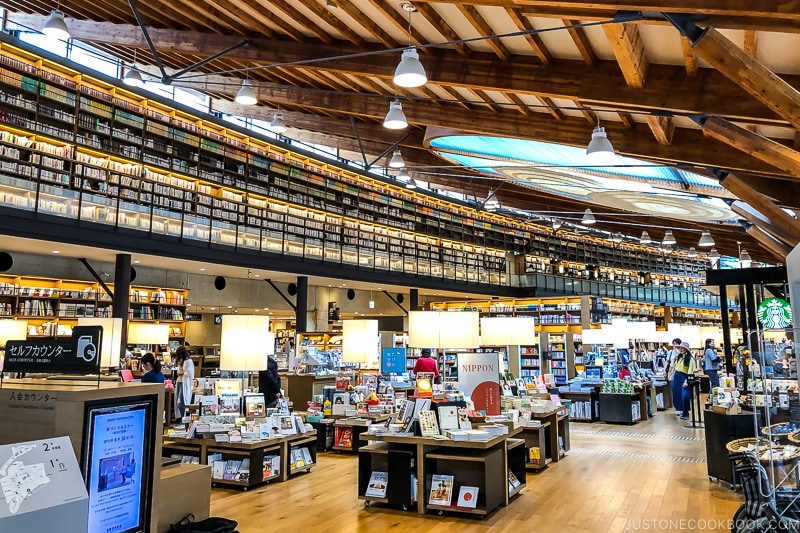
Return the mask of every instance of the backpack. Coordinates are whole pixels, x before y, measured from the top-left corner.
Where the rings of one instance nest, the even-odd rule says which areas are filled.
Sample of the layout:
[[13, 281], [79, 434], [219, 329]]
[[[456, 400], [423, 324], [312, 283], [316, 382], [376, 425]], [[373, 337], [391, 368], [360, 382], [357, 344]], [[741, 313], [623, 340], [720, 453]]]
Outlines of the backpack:
[[193, 514], [188, 514], [176, 523], [170, 526], [169, 533], [237, 533], [236, 528], [238, 524], [236, 521], [219, 517], [211, 517], [195, 522]]

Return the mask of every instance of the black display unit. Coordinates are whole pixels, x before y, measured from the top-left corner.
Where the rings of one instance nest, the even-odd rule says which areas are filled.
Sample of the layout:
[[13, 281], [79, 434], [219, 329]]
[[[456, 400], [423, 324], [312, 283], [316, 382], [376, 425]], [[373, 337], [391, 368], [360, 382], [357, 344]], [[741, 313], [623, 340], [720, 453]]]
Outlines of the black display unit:
[[754, 416], [752, 412], [743, 414], [731, 415], [716, 412], [712, 410], [705, 410], [703, 413], [705, 432], [706, 460], [709, 480], [715, 479], [721, 482], [725, 482], [733, 487], [738, 484], [733, 466], [728, 457], [727, 443], [735, 439], [755, 437]]
[[154, 469], [154, 454], [156, 439], [156, 413], [159, 397], [149, 395], [129, 398], [86, 402], [84, 413], [84, 435], [81, 464], [89, 495], [89, 532], [144, 533], [150, 531]]

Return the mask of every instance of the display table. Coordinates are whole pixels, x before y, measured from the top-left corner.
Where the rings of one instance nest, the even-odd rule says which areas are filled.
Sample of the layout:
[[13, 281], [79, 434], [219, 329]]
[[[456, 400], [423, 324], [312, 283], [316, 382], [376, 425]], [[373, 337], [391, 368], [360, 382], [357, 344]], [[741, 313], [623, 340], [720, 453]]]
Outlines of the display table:
[[307, 407], [307, 403], [313, 400], [314, 395], [322, 395], [324, 387], [329, 386], [335, 386], [337, 378], [335, 374], [327, 375], [303, 374], [298, 374], [286, 372], [280, 372], [281, 384], [285, 394], [293, 403], [299, 409], [304, 411]]
[[[526, 469], [536, 471], [542, 470], [552, 461], [548, 456], [547, 452], [548, 448], [548, 439], [550, 422], [544, 422], [538, 427], [532, 427], [524, 426], [519, 428], [521, 432], [520, 436], [524, 442], [526, 450], [525, 461]], [[533, 454], [530, 450], [534, 450]]]
[[185, 516], [192, 513], [197, 521], [210, 517], [211, 481], [211, 467], [204, 465], [182, 463], [162, 468], [160, 479], [160, 494], [165, 496], [157, 499], [158, 533], [169, 533], [170, 525], [177, 522]]
[[[418, 514], [424, 514], [429, 510], [434, 510], [441, 514], [446, 511], [483, 515], [489, 514], [500, 505], [506, 506], [511, 498], [524, 488], [526, 476], [524, 458], [524, 442], [520, 439], [511, 438], [522, 431], [518, 428], [509, 430], [509, 434], [492, 438], [486, 442], [441, 440], [425, 437], [404, 437], [392, 435], [360, 435], [361, 440], [374, 442], [359, 449], [359, 473], [358, 496], [367, 506], [372, 502], [399, 504], [406, 508], [416, 503]], [[428, 503], [433, 474], [454, 476], [450, 505], [433, 505]], [[373, 471], [388, 471], [387, 493], [385, 499], [365, 495]], [[479, 488], [476, 508], [457, 507], [459, 489], [462, 485]], [[509, 469], [522, 484], [509, 491]], [[411, 479], [415, 480], [416, 502], [411, 491]]]
[[535, 419], [540, 420], [545, 427], [546, 453], [545, 457], [549, 459], [553, 462], [557, 462], [563, 458], [570, 449], [569, 426], [569, 416], [564, 414], [562, 410], [555, 410], [549, 413], [531, 413], [531, 417]]
[[[212, 475], [212, 485], [238, 486], [244, 490], [257, 485], [274, 480], [284, 481], [301, 472], [309, 472], [316, 463], [317, 440], [316, 431], [314, 430], [305, 433], [249, 443], [216, 442], [213, 438], [194, 438], [190, 439], [174, 437], [165, 438], [161, 449], [165, 456], [176, 454], [198, 457], [200, 464], [207, 465], [209, 454], [222, 454], [222, 461], [240, 461], [246, 458], [250, 463], [248, 479], [227, 479]], [[313, 462], [292, 468], [291, 450], [303, 447], [308, 448]], [[280, 456], [280, 470], [277, 474], [264, 460], [272, 456]]]
[[335, 419], [334, 428], [334, 437], [332, 449], [341, 452], [357, 452], [364, 442], [359, 438], [362, 433], [366, 432], [370, 424], [384, 422], [390, 419], [392, 415], [369, 415], [365, 414], [358, 418], [346, 417], [331, 417]]
[[733, 487], [738, 484], [733, 466], [728, 458], [727, 442], [737, 439], [756, 436], [754, 425], [754, 413], [731, 415], [715, 412], [711, 409], [704, 411], [705, 425], [705, 441], [708, 476], [710, 480], [714, 478], [721, 482], [726, 482]]

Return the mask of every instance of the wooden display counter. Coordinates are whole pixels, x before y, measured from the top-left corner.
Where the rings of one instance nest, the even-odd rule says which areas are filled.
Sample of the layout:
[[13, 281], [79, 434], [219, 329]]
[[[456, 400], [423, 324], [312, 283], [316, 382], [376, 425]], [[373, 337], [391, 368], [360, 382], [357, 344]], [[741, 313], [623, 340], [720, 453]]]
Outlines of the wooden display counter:
[[[564, 414], [562, 410], [555, 410], [549, 413], [531, 413], [531, 417], [541, 421], [545, 429], [546, 452], [544, 456], [553, 462], [557, 462], [564, 458], [567, 452], [570, 448], [569, 425], [569, 416]], [[537, 428], [524, 428], [527, 429], [539, 429]]]
[[[416, 503], [418, 514], [424, 514], [429, 510], [454, 512], [483, 515], [489, 514], [499, 506], [507, 506], [511, 498], [524, 488], [526, 477], [524, 458], [524, 442], [520, 439], [510, 438], [522, 432], [518, 429], [509, 429], [509, 434], [494, 437], [487, 441], [462, 441], [442, 440], [426, 437], [404, 437], [392, 435], [375, 435], [361, 434], [360, 439], [374, 442], [359, 449], [359, 473], [358, 496], [368, 507], [371, 502], [399, 504], [406, 508]], [[432, 480], [432, 476], [437, 474], [454, 476], [450, 506], [428, 504]], [[373, 471], [388, 471], [387, 494], [384, 499], [365, 495]], [[459, 489], [461, 485], [478, 487], [478, 500], [475, 508], [457, 507]], [[519, 486], [509, 490], [509, 469], [520, 482]], [[405, 489], [411, 485], [412, 478], [416, 480], [416, 502], [410, 492]]]
[[322, 395], [324, 387], [329, 386], [335, 386], [337, 377], [336, 375], [297, 374], [286, 372], [280, 372], [281, 384], [285, 394], [293, 403], [296, 408], [300, 410], [305, 410], [308, 402], [313, 400], [314, 395]]
[[346, 417], [332, 417], [336, 419], [334, 426], [334, 436], [332, 449], [341, 452], [357, 452], [363, 443], [359, 436], [366, 432], [371, 424], [376, 423], [384, 422], [390, 419], [391, 415], [362, 415], [358, 418]]
[[[310, 472], [311, 468], [316, 465], [317, 441], [316, 430], [304, 433], [261, 441], [244, 443], [217, 442], [212, 438], [194, 438], [190, 439], [174, 437], [164, 439], [162, 453], [166, 456], [176, 454], [197, 457], [201, 465], [207, 465], [209, 454], [221, 454], [223, 461], [240, 461], [247, 458], [250, 464], [247, 479], [228, 479], [211, 476], [212, 485], [238, 486], [244, 490], [257, 485], [274, 480], [284, 481], [301, 472]], [[307, 448], [313, 462], [297, 467], [292, 467], [291, 453], [293, 449], [303, 448]], [[280, 470], [276, 473], [270, 463], [265, 464], [265, 458], [276, 456], [280, 458]]]
[[164, 496], [157, 499], [158, 533], [166, 533], [170, 532], [170, 526], [189, 514], [193, 514], [197, 522], [210, 516], [211, 482], [211, 467], [204, 465], [182, 463], [165, 467], [161, 469], [159, 493]]

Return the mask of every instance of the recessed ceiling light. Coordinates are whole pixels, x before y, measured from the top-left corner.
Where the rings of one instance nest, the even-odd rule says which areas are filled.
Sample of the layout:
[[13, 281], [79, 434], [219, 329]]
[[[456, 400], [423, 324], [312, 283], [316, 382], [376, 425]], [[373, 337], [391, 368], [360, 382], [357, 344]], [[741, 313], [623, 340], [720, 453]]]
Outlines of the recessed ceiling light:
[[54, 254], [58, 254], [61, 252], [58, 250], [53, 250], [52, 253]]
[[207, 269], [203, 268], [200, 268], [200, 271], [204, 271]]
[[256, 312], [257, 312], [261, 311], [258, 309], [253, 310]]
[[265, 307], [264, 310], [269, 310], [269, 308]]
[[260, 277], [260, 274], [255, 274], [255, 277], [258, 278]]
[[271, 312], [268, 314], [272, 315], [275, 313]]
[[138, 260], [134, 260], [133, 262], [134, 264], [138, 264], [141, 262]]
[[226, 307], [228, 308], [229, 309], [230, 309], [234, 306], [230, 305]]
[[212, 310], [213, 310], [217, 309], [214, 307], [209, 308]]

